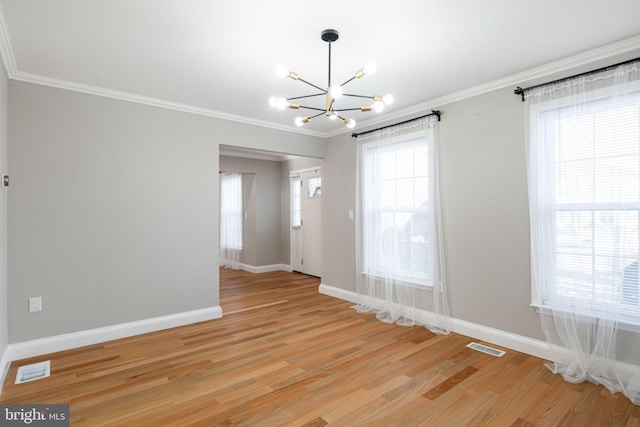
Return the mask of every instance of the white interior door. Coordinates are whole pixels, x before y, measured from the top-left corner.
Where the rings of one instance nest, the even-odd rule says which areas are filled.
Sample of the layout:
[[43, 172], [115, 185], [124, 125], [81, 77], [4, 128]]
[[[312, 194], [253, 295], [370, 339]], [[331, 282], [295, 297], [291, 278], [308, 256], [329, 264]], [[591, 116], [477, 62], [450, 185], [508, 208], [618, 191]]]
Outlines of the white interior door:
[[308, 170], [292, 172], [291, 203], [291, 265], [294, 270], [307, 274], [320, 277], [321, 271], [321, 207], [322, 185], [321, 173], [319, 167]]
[[306, 171], [301, 174], [302, 181], [301, 196], [301, 206], [302, 256], [302, 273], [320, 277], [321, 273], [321, 204], [322, 182], [321, 172], [318, 170]]

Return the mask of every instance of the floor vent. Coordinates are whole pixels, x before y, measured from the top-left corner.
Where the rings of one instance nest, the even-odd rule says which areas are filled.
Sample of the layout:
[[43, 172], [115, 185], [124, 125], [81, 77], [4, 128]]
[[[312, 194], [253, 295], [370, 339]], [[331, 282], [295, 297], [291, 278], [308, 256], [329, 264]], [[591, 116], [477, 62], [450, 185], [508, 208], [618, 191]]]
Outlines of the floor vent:
[[465, 346], [467, 347], [478, 351], [498, 357], [500, 357], [507, 353], [506, 352], [501, 350], [496, 349], [483, 345], [473, 342]]
[[15, 384], [18, 384], [45, 378], [50, 376], [50, 361], [46, 361], [28, 365], [22, 366], [18, 368], [18, 372], [16, 376]]

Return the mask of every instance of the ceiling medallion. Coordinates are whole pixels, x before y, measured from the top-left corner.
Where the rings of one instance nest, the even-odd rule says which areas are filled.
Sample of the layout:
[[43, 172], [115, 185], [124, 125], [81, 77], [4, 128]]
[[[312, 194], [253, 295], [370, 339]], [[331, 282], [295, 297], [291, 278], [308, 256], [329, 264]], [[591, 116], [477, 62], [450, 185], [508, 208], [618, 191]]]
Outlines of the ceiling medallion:
[[[321, 32], [321, 39], [328, 43], [328, 80], [327, 87], [323, 88], [307, 81], [284, 65], [279, 65], [276, 69], [276, 74], [280, 77], [302, 82], [321, 92], [302, 96], [288, 98], [272, 96], [269, 101], [271, 106], [283, 110], [287, 108], [296, 109], [302, 109], [318, 112], [314, 115], [295, 118], [296, 126], [302, 126], [317, 117], [324, 115], [330, 119], [339, 119], [349, 128], [353, 128], [356, 124], [354, 120], [341, 114], [347, 111], [359, 111], [363, 112], [374, 111], [378, 113], [383, 111], [385, 105], [390, 105], [393, 101], [393, 96], [389, 94], [384, 96], [378, 95], [361, 95], [344, 93], [343, 87], [354, 80], [375, 72], [377, 65], [373, 62], [368, 62], [350, 78], [340, 85], [332, 85], [331, 76], [331, 44], [339, 39], [339, 34], [336, 30], [328, 29]], [[367, 104], [357, 108], [335, 108], [336, 101], [342, 97], [351, 97], [368, 99], [374, 102]], [[302, 105], [296, 101], [319, 96], [325, 97], [325, 108], [319, 108]]]

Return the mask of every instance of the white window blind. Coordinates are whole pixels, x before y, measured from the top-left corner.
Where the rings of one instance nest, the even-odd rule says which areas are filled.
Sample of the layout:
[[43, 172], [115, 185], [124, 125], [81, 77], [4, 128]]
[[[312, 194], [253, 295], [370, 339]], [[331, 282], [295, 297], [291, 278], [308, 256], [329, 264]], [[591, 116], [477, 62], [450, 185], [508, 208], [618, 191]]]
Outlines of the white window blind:
[[243, 210], [242, 173], [222, 173], [220, 176], [220, 245], [221, 249], [243, 250]]
[[638, 279], [640, 200], [640, 90], [620, 92], [614, 87], [589, 92], [580, 103], [569, 103], [561, 98], [537, 104], [530, 109], [530, 174], [529, 178], [533, 241], [538, 243], [533, 247], [534, 305], [564, 310], [571, 312], [613, 318], [640, 325], [640, 302]]
[[290, 216], [291, 222], [291, 227], [301, 227], [301, 178], [290, 178], [291, 212]]
[[410, 283], [425, 285], [434, 283], [431, 278], [430, 235], [429, 217], [430, 213], [429, 180], [429, 148], [424, 137], [406, 136], [395, 141], [366, 143], [362, 145], [362, 166], [365, 178], [362, 187], [362, 195], [364, 238], [364, 269], [367, 274], [390, 278]]

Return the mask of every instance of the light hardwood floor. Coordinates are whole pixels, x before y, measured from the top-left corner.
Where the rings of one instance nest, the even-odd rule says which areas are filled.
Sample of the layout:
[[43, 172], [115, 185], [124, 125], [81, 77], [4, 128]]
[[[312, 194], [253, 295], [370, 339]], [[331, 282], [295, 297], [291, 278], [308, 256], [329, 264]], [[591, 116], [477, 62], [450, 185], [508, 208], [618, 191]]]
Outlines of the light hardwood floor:
[[[510, 426], [553, 425], [578, 426], [640, 426], [640, 409], [620, 394], [610, 395], [606, 389], [589, 383], [573, 385], [550, 373], [539, 359], [508, 350], [500, 359], [464, 347], [473, 340], [460, 335], [437, 336], [420, 327], [402, 327], [380, 323], [372, 316], [354, 313], [350, 303], [318, 294], [319, 279], [295, 273], [278, 272], [256, 275], [240, 271], [221, 270], [221, 302], [224, 318], [12, 363], [0, 399], [0, 403], [70, 403], [72, 425], [175, 426], [199, 425], [292, 426], [460, 426], [467, 425]], [[18, 385], [13, 384], [18, 366], [51, 359], [51, 378]]]

